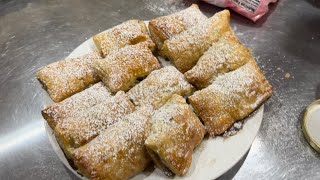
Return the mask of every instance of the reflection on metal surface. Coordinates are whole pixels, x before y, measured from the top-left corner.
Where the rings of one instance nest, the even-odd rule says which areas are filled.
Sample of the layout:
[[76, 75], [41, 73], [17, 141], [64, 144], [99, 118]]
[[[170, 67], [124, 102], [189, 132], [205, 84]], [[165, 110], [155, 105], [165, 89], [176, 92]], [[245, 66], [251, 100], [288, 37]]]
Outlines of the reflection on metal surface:
[[5, 151], [10, 151], [10, 149], [13, 149], [22, 144], [28, 141], [32, 140], [45, 131], [43, 124], [43, 122], [39, 121], [41, 122], [36, 122], [28, 125], [13, 132], [4, 136], [5, 137], [0, 137], [0, 153], [7, 152]]

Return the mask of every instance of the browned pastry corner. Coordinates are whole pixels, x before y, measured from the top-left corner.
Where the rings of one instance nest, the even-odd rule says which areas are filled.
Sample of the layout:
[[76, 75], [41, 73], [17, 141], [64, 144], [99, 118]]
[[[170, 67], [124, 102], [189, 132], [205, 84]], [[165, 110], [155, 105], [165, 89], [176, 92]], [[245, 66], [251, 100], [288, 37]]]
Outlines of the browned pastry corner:
[[99, 76], [105, 84], [112, 92], [116, 92], [120, 90], [127, 91], [136, 83], [137, 79], [146, 77], [150, 73], [154, 70], [159, 69], [161, 66], [156, 57], [152, 53], [150, 49], [144, 44], [141, 43], [136, 45], [130, 45], [120, 49], [114, 51], [110, 54], [104, 59], [99, 59], [95, 61], [94, 66]]
[[43, 88], [47, 91], [51, 98], [55, 102], [59, 102], [79, 92], [100, 81], [98, 76], [92, 66], [93, 60], [101, 58], [96, 51], [88, 54], [75, 58], [68, 59], [59, 61], [46, 66], [38, 72], [36, 76], [37, 78], [43, 86]]
[[57, 124], [61, 122], [64, 118], [71, 116], [76, 116], [83, 111], [88, 109], [89, 108], [101, 103], [111, 96], [111, 94], [108, 89], [104, 86], [102, 82], [100, 82], [88, 88], [83, 91], [72, 96], [58, 103], [56, 103], [48, 107], [41, 111], [42, 115], [46, 120], [51, 128], [54, 129]]
[[190, 83], [201, 89], [206, 87], [210, 85], [218, 76], [223, 74], [234, 70], [240, 67], [249, 61], [252, 57], [250, 50], [241, 44], [237, 38], [234, 34], [230, 28], [230, 31], [225, 33], [224, 35], [218, 42], [214, 42], [210, 48], [202, 55], [196, 65], [190, 70], [185, 73], [185, 76]]
[[136, 20], [129, 20], [110, 29], [106, 31], [96, 35], [92, 38], [95, 44], [99, 50], [103, 58], [104, 57], [105, 57], [111, 53], [112, 51], [117, 50], [124, 47], [128, 45], [134, 45], [140, 43], [146, 43], [149, 48], [153, 51], [155, 48], [155, 44], [154, 44], [149, 36], [148, 31], [146, 25], [144, 21]]
[[233, 123], [248, 116], [272, 95], [272, 88], [263, 74], [263, 73], [254, 60], [252, 58], [248, 63], [236, 70], [218, 77], [211, 85], [206, 88], [196, 92], [191, 96], [189, 97], [189, 101], [198, 115], [199, 115], [204, 123], [206, 128], [210, 135], [219, 135], [223, 133], [231, 127]]
[[150, 162], [150, 159], [146, 151], [144, 144], [151, 127], [150, 117], [149, 113], [145, 113], [146, 110], [142, 108], [130, 114], [125, 116], [118, 122], [103, 132], [88, 144], [75, 150], [75, 154], [74, 161], [80, 172], [90, 179], [95, 180], [101, 179], [112, 180], [120, 180], [127, 179], [143, 171], [147, 167]]
[[167, 168], [177, 175], [181, 176], [185, 174], [191, 166], [192, 160], [193, 149], [200, 144], [206, 132], [204, 127], [198, 118], [186, 102], [184, 98], [178, 95], [173, 95], [166, 104], [165, 104], [156, 111], [152, 117], [152, 125], [151, 132], [146, 141], [145, 144], [149, 153], [156, 165], [162, 169]]
[[160, 49], [160, 54], [166, 57], [171, 60], [178, 70], [184, 73], [189, 70], [197, 63], [198, 59], [202, 56], [204, 52], [208, 50], [212, 43], [216, 41], [226, 32], [230, 30], [230, 13], [228, 10], [224, 10], [215, 14], [215, 15], [199, 24], [165, 41], [163, 46], [161, 50]]
[[85, 111], [81, 112], [78, 116], [65, 118], [64, 120], [55, 127], [54, 132], [58, 141], [60, 145], [63, 149], [68, 158], [72, 159], [74, 149], [84, 145], [89, 142], [97, 136], [106, 129], [116, 123], [125, 115], [130, 113], [134, 111], [134, 106], [131, 102], [127, 97], [123, 91], [119, 91], [116, 95], [108, 98], [103, 102], [97, 105], [92, 107]]
[[199, 5], [193, 4], [188, 8], [179, 12], [171, 14], [166, 16], [160, 17], [150, 20], [149, 25], [149, 29], [151, 38], [156, 44], [159, 50], [160, 49], [161, 49], [164, 41], [190, 28], [191, 27], [203, 22], [208, 18], [204, 15], [203, 15], [198, 6]]

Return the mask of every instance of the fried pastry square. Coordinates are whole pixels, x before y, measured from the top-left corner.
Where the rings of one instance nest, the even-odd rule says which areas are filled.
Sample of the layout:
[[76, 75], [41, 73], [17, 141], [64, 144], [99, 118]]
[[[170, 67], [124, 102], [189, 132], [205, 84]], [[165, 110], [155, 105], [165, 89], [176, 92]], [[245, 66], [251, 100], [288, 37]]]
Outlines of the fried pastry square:
[[208, 50], [212, 43], [216, 41], [226, 32], [230, 30], [230, 13], [228, 10], [224, 10], [215, 14], [214, 16], [191, 28], [165, 41], [163, 46], [161, 50], [160, 49], [160, 54], [166, 57], [171, 60], [178, 70], [184, 73], [189, 70], [197, 63], [198, 59], [202, 56], [204, 52]]
[[102, 80], [109, 88], [112, 92], [116, 92], [120, 90], [125, 91], [129, 90], [136, 82], [137, 79], [146, 77], [152, 71], [160, 68], [161, 66], [156, 57], [152, 53], [150, 49], [144, 44], [140, 43], [141, 44], [127, 46], [118, 50], [114, 51], [104, 59], [99, 59], [95, 61], [94, 66], [99, 76]]
[[131, 102], [127, 97], [123, 91], [119, 91], [116, 95], [108, 98], [103, 102], [84, 111], [77, 116], [65, 118], [64, 120], [55, 127], [54, 132], [58, 141], [60, 145], [63, 149], [68, 158], [72, 159], [74, 149], [84, 145], [89, 142], [103, 131], [112, 125], [116, 123], [125, 115], [130, 113], [134, 111], [134, 106]]
[[96, 105], [101, 103], [111, 96], [111, 94], [109, 90], [104, 86], [102, 82], [100, 82], [88, 88], [83, 91], [72, 96], [58, 103], [56, 103], [48, 107], [41, 111], [42, 115], [46, 120], [51, 128], [54, 129], [56, 125], [62, 121], [65, 118], [69, 116], [77, 116], [78, 113]]
[[187, 96], [191, 94], [194, 90], [193, 86], [187, 82], [183, 74], [178, 71], [175, 67], [171, 66], [167, 66], [152, 72], [147, 76], [147, 78], [142, 81], [127, 92], [128, 96], [133, 102], [137, 106], [151, 105], [155, 108], [158, 108], [164, 104], [173, 94], [178, 94], [182, 96]]
[[92, 38], [95, 44], [99, 50], [103, 58], [104, 57], [105, 57], [111, 53], [112, 51], [117, 50], [124, 47], [128, 45], [132, 45], [137, 44], [142, 42], [146, 43], [148, 47], [152, 50], [155, 48], [155, 44], [154, 44], [149, 36], [146, 25], [144, 21], [136, 20], [129, 20], [110, 29], [106, 31], [96, 35]]
[[145, 142], [147, 150], [153, 160], [158, 167], [165, 170], [167, 168], [174, 173], [181, 176], [187, 172], [192, 162], [192, 155], [194, 148], [200, 144], [206, 132], [202, 123], [186, 102], [184, 98], [178, 95], [173, 95], [166, 104], [165, 104], [156, 111], [152, 117], [152, 126], [150, 134]]
[[38, 72], [36, 76], [39, 81], [42, 85], [45, 90], [47, 91], [51, 98], [55, 102], [59, 102], [79, 92], [100, 81], [100, 80], [95, 70], [93, 69], [92, 64], [94, 60], [101, 58], [96, 51], [91, 53], [87, 54], [80, 57], [69, 59], [59, 61], [46, 66]]
[[189, 82], [199, 88], [204, 88], [210, 85], [218, 76], [223, 74], [234, 70], [240, 67], [249, 61], [252, 57], [250, 50], [243, 46], [237, 39], [232, 31], [225, 33], [224, 38], [222, 38], [217, 42], [212, 44], [212, 45], [200, 58], [196, 65], [190, 70], [185, 73], [185, 76]]
[[223, 133], [237, 121], [242, 119], [248, 116], [265, 101], [272, 95], [272, 88], [266, 79], [261, 70], [253, 59], [248, 62], [248, 63], [234, 71], [225, 74], [218, 77], [211, 85], [206, 88], [196, 92], [191, 97], [190, 95], [189, 100], [195, 111], [201, 118], [204, 123], [206, 128], [210, 135], [219, 135]]
[[188, 8], [179, 12], [171, 14], [166, 16], [160, 17], [154, 19], [149, 22], [149, 27], [150, 35], [151, 39], [155, 42], [159, 50], [160, 49], [161, 49], [164, 41], [190, 28], [191, 27], [203, 22], [208, 18], [204, 15], [202, 13], [199, 9], [198, 5], [194, 4]]
[[146, 151], [144, 144], [146, 138], [151, 129], [150, 115], [145, 113], [145, 109], [140, 109], [122, 118], [122, 120], [116, 124], [115, 124], [103, 132], [89, 143], [75, 150], [75, 156], [74, 161], [80, 172], [90, 179], [95, 179], [118, 180], [127, 179], [143, 171], [151, 161]]

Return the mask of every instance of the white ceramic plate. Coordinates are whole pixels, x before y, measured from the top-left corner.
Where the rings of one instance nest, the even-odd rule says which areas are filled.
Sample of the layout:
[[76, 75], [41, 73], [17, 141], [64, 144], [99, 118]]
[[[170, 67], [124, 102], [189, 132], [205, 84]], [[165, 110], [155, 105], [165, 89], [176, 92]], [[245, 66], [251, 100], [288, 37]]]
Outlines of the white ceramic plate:
[[[192, 165], [188, 172], [185, 176], [181, 177], [176, 176], [174, 179], [215, 179], [217, 178], [230, 169], [242, 158], [249, 149], [259, 130], [262, 121], [264, 105], [262, 105], [255, 113], [248, 117], [242, 129], [235, 135], [227, 138], [223, 137], [208, 138], [204, 140], [198, 148], [194, 151]], [[54, 135], [52, 130], [46, 122], [45, 127], [51, 144], [52, 144], [54, 150], [60, 159], [68, 169], [80, 178], [86, 179], [77, 173], [69, 164]], [[67, 58], [77, 57], [96, 50], [93, 40], [90, 38], [75, 49]], [[153, 170], [155, 171], [139, 174], [132, 179], [136, 180], [145, 179], [147, 180], [156, 179], [169, 179], [158, 169]], [[162, 64], [166, 64], [162, 58]]]

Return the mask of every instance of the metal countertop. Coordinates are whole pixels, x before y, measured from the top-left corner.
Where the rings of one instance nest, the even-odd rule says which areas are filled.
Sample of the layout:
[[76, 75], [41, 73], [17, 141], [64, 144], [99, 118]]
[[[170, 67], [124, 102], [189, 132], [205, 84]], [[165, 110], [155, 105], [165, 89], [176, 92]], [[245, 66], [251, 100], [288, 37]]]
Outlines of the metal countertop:
[[[40, 111], [50, 99], [35, 78], [35, 73], [42, 67], [59, 59], [63, 59], [76, 47], [88, 38], [97, 33], [129, 19], [136, 18], [146, 20], [182, 9], [190, 5], [192, 1], [172, 0], [163, 1], [153, 0], [111, 0], [107, 1], [91, 0], [53, 0], [49, 1], [31, 0], [0, 0], [0, 179], [77, 179], [62, 164], [52, 149], [47, 137]], [[260, 65], [274, 88], [274, 95], [266, 104], [263, 122], [259, 133], [247, 155], [234, 167], [218, 179], [320, 179], [320, 155], [313, 150], [304, 139], [301, 129], [301, 121], [304, 110], [307, 105], [320, 97], [320, 3], [316, 0], [281, 0], [277, 4], [271, 6], [271, 12], [256, 24], [232, 12], [232, 26], [243, 43], [252, 49]], [[202, 11], [208, 16], [213, 14], [220, 9], [202, 2], [198, 2]]]

